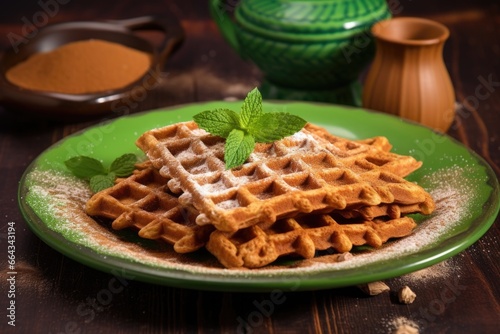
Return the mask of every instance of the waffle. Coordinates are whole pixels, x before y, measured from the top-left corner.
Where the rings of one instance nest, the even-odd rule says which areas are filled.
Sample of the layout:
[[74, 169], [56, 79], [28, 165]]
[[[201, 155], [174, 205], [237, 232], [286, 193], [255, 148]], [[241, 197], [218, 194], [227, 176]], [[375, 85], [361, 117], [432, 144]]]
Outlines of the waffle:
[[88, 215], [102, 217], [113, 220], [111, 226], [116, 230], [133, 227], [139, 230], [139, 236], [148, 239], [161, 239], [173, 245], [176, 252], [181, 253], [192, 252], [204, 246], [213, 228], [209, 226], [199, 226], [194, 222], [197, 212], [180, 206], [177, 197], [168, 191], [167, 182], [149, 162], [138, 166], [131, 177], [120, 180], [112, 187], [97, 193], [90, 198], [86, 205], [86, 211]]
[[[197, 226], [194, 222], [198, 212], [192, 208], [186, 208], [179, 205], [177, 197], [169, 192], [167, 186], [168, 179], [161, 176], [148, 160], [147, 162], [138, 165], [132, 176], [124, 179], [118, 179], [116, 185], [94, 195], [87, 203], [86, 210], [89, 215], [112, 219], [112, 228], [118, 230], [133, 227], [139, 230], [139, 236], [149, 239], [162, 239], [170, 244], [174, 245], [174, 250], [179, 253], [185, 253], [194, 251], [205, 246], [212, 232], [211, 251], [222, 259], [232, 259], [234, 255], [225, 254], [224, 248], [218, 249], [217, 242], [227, 244], [228, 234], [212, 233], [214, 229], [210, 226]], [[398, 206], [386, 207], [369, 207], [354, 211], [338, 211], [344, 218], [355, 218], [364, 217], [368, 219], [387, 216], [398, 219], [404, 211]], [[363, 245], [361, 241], [368, 231], [369, 221], [362, 224], [342, 225], [343, 229], [349, 232], [349, 236], [352, 240], [347, 246], [334, 243], [332, 247], [339, 251], [350, 249], [350, 245]], [[377, 248], [390, 237], [400, 237], [404, 235], [399, 226], [392, 226], [391, 234], [387, 234], [378, 241], [372, 237], [368, 238], [368, 244]], [[274, 227], [259, 225], [258, 229], [270, 231], [295, 221], [291, 219], [276, 222]], [[280, 240], [291, 240], [292, 235], [296, 237], [301, 231], [297, 230], [293, 233], [288, 233], [288, 237]], [[235, 261], [221, 260], [232, 267], [238, 266]], [[303, 226], [310, 219], [303, 217], [298, 220]], [[326, 218], [319, 215], [315, 219], [319, 222]], [[250, 228], [237, 234], [249, 234]], [[241, 252], [246, 258], [250, 256], [247, 249], [246, 253]], [[285, 245], [280, 245], [279, 249], [285, 249]], [[311, 227], [311, 222], [306, 225]], [[326, 249], [320, 247], [314, 249]], [[405, 231], [409, 230], [407, 225]]]
[[216, 230], [211, 233], [210, 238], [205, 247], [227, 268], [257, 268], [270, 264], [280, 257], [286, 255], [295, 255], [306, 259], [314, 257], [317, 251], [333, 249], [341, 253], [350, 251], [353, 246], [367, 245], [378, 248], [390, 238], [403, 237], [409, 235], [417, 224], [409, 217], [398, 218], [387, 221], [382, 220], [339, 223], [330, 215], [309, 215], [298, 218], [283, 219], [272, 224], [259, 224], [248, 227], [231, 234]]
[[362, 164], [367, 164], [368, 169], [374, 168], [374, 165], [379, 166], [385, 170], [393, 173], [401, 177], [405, 177], [414, 171], [421, 167], [422, 163], [409, 156], [400, 155], [390, 152], [392, 145], [386, 137], [380, 136], [359, 140], [351, 140], [333, 135], [323, 128], [314, 124], [308, 123], [304, 128], [309, 132], [313, 133], [318, 141], [318, 137], [326, 141], [323, 143], [328, 149], [344, 159], [350, 158], [351, 162], [344, 160], [344, 163], [348, 163], [351, 167], [357, 167], [356, 164], [360, 164], [359, 167], [364, 168]]
[[413, 207], [420, 213], [429, 214], [435, 209], [431, 196], [419, 186], [401, 177], [418, 166], [414, 159], [388, 152], [386, 145], [376, 140], [372, 142], [354, 142], [340, 139], [336, 142], [318, 127], [307, 126], [296, 134], [271, 144], [258, 144], [246, 163], [239, 168], [226, 170], [224, 162], [224, 139], [209, 134], [198, 128], [194, 122], [185, 122], [151, 130], [143, 134], [137, 141], [137, 146], [144, 151], [163, 177], [169, 178], [168, 187], [172, 192], [180, 194], [179, 203], [186, 207], [193, 207], [201, 213], [195, 218], [198, 225], [211, 225], [223, 232], [233, 232], [260, 223], [272, 223], [279, 219], [317, 212], [326, 213], [331, 211], [346, 210], [350, 211], [367, 207], [390, 205]]
[[371, 220], [382, 217], [387, 217], [393, 219], [404, 217], [406, 215], [427, 210], [423, 207], [426, 203], [419, 203], [415, 204], [402, 205], [388, 204], [384, 204], [376, 206], [369, 206], [357, 208], [350, 210], [340, 210], [333, 212], [347, 219], [351, 219], [358, 218], [366, 220]]

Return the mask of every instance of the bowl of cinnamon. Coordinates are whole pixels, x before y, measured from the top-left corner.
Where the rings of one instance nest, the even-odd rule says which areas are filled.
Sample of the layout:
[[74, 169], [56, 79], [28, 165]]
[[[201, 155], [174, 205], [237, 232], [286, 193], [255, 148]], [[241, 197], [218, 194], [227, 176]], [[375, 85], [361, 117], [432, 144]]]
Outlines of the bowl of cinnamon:
[[[158, 83], [160, 74], [169, 55], [179, 46], [183, 39], [183, 31], [179, 23], [175, 18], [163, 19], [147, 16], [129, 19], [101, 22], [84, 21], [55, 24], [40, 30], [36, 36], [21, 47], [14, 47], [3, 54], [0, 60], [0, 104], [9, 109], [18, 110], [46, 117], [65, 119], [83, 118], [112, 113], [123, 114], [130, 110], [123, 102], [129, 100], [154, 88]], [[163, 35], [161, 43], [157, 45], [136, 33], [143, 30], [159, 30]]]

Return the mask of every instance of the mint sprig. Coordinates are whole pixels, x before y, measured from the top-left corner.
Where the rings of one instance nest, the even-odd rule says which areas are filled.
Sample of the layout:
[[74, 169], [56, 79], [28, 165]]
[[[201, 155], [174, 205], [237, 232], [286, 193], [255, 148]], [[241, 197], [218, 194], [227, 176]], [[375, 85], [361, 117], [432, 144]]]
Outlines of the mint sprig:
[[226, 168], [228, 169], [239, 166], [244, 163], [251, 153], [253, 152], [255, 144], [254, 138], [249, 134], [241, 130], [237, 129], [233, 129], [229, 135], [226, 139], [225, 150], [225, 160]]
[[116, 158], [111, 164], [109, 168], [107, 168], [98, 160], [94, 158], [86, 156], [78, 156], [70, 158], [64, 162], [67, 168], [76, 176], [82, 179], [89, 181], [90, 188], [95, 193], [110, 187], [114, 185], [115, 177], [126, 177], [133, 173], [137, 159], [135, 154], [128, 153]]
[[248, 158], [253, 151], [256, 143], [271, 143], [291, 135], [301, 130], [307, 122], [301, 117], [284, 112], [274, 112], [264, 113], [262, 103], [262, 96], [258, 89], [254, 88], [246, 97], [241, 108], [240, 113], [227, 109], [222, 108], [211, 110], [207, 110], [195, 115], [193, 118], [199, 127], [212, 134], [226, 139], [225, 148], [225, 161], [226, 169], [230, 169], [242, 165]]

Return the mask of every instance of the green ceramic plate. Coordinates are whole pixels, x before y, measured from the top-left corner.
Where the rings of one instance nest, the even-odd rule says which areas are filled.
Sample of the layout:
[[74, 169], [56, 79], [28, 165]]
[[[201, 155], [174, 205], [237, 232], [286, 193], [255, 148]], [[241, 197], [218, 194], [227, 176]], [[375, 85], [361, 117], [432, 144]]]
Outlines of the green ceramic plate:
[[41, 154], [26, 171], [20, 183], [19, 196], [20, 207], [30, 227], [44, 242], [64, 254], [88, 266], [117, 275], [152, 283], [188, 288], [227, 291], [291, 291], [321, 289], [346, 286], [399, 276], [435, 264], [460, 252], [478, 240], [494, 222], [500, 207], [498, 182], [492, 170], [480, 157], [449, 137], [434, 132], [427, 128], [384, 114], [338, 106], [295, 102], [277, 103], [265, 103], [265, 111], [285, 111], [302, 116], [309, 121], [325, 127], [335, 134], [353, 139], [382, 135], [388, 137], [397, 153], [412, 155], [423, 162], [423, 167], [408, 177], [428, 190], [437, 202], [436, 212], [430, 217], [415, 217], [419, 224], [412, 236], [390, 242], [379, 249], [355, 248], [353, 259], [342, 262], [324, 261], [336, 255], [326, 253], [312, 260], [285, 259], [273, 266], [256, 270], [229, 270], [221, 268], [206, 251], [201, 251], [181, 257], [175, 255], [168, 245], [139, 239], [134, 231], [112, 231], [103, 223], [98, 223], [84, 214], [81, 208], [90, 194], [86, 183], [72, 177], [64, 167], [63, 160], [76, 155], [91, 155], [108, 164], [117, 156], [131, 152], [141, 153], [134, 145], [136, 138], [149, 129], [191, 119], [194, 114], [207, 109], [226, 107], [239, 110], [241, 102], [211, 102], [182, 106], [167, 110], [152, 111], [100, 124], [64, 139]]

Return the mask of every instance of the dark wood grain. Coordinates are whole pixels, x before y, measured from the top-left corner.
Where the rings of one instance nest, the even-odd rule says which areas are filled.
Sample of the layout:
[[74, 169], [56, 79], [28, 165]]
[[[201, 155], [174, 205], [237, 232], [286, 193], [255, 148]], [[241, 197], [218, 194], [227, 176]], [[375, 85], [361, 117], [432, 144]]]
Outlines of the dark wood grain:
[[[411, 305], [400, 305], [393, 293], [368, 298], [355, 287], [308, 292], [284, 291], [279, 303], [269, 306], [270, 293], [221, 293], [172, 288], [123, 279], [89, 268], [62, 255], [43, 243], [28, 228], [17, 206], [17, 188], [19, 179], [32, 160], [46, 148], [70, 134], [97, 123], [99, 119], [64, 123], [41, 119], [34, 120], [0, 108], [0, 310], [0, 332], [39, 333], [224, 333], [243, 332], [243, 325], [248, 324], [247, 333], [388, 333], [392, 331], [391, 321], [399, 317], [409, 318], [421, 326], [421, 333], [496, 333], [500, 325], [500, 228], [498, 222], [475, 244], [433, 271], [442, 274], [429, 278], [405, 276], [385, 281], [394, 291], [408, 283], [417, 294], [417, 300]], [[444, 57], [456, 91], [458, 112], [449, 134], [482, 156], [500, 177], [500, 6], [496, 0], [460, 1], [400, 0], [401, 15], [427, 17], [446, 24], [450, 28], [451, 36], [445, 47]], [[251, 64], [240, 59], [223, 40], [209, 16], [206, 1], [122, 1], [72, 0], [58, 9], [50, 22], [120, 18], [152, 14], [161, 15], [171, 11], [180, 18], [186, 31], [186, 40], [183, 46], [168, 62], [161, 86], [130, 112], [208, 100], [218, 100], [230, 97], [240, 98], [261, 80], [260, 72]], [[7, 5], [3, 4], [0, 16], [0, 46], [5, 49], [9, 46], [8, 33], [20, 34], [23, 27], [23, 17], [30, 19], [41, 9], [35, 1], [17, 1]], [[7, 325], [7, 224], [15, 221], [16, 231], [17, 284], [16, 297], [16, 328]], [[114, 293], [102, 304], [104, 293], [112, 286]], [[489, 87], [480, 88], [486, 79], [495, 83]]]

